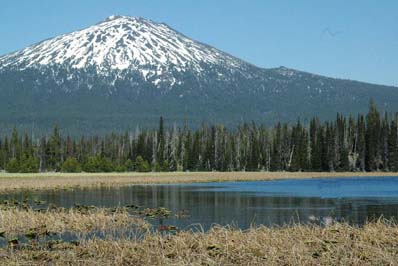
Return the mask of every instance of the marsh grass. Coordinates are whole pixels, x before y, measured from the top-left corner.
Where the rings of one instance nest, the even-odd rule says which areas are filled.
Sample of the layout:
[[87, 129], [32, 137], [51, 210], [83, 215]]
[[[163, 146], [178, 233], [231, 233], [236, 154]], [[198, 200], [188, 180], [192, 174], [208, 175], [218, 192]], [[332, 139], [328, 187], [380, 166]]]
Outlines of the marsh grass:
[[27, 174], [18, 174], [0, 173], [0, 191], [6, 192], [11, 190], [28, 189], [61, 189], [75, 187], [112, 186], [123, 186], [131, 184], [178, 183], [241, 181], [267, 180], [305, 178], [328, 177], [376, 176], [398, 176], [398, 173], [386, 172], [374, 172], [370, 173], [356, 172], [256, 172], [165, 172], [161, 173], [67, 173], [49, 173]]
[[328, 227], [324, 227], [313, 225], [298, 225], [272, 228], [262, 227], [253, 227], [244, 231], [237, 229], [216, 226], [207, 232], [199, 232], [181, 231], [174, 235], [155, 233], [148, 233], [142, 240], [122, 239], [89, 239], [80, 241], [79, 245], [61, 245], [50, 250], [42, 249], [22, 249], [11, 252], [3, 251], [3, 257], [0, 262], [4, 265], [272, 265], [390, 265], [397, 265], [398, 259], [398, 228], [396, 223], [380, 220], [361, 227], [355, 227], [345, 224], [334, 224]]
[[129, 214], [126, 210], [120, 209], [115, 211], [111, 211], [107, 209], [100, 208], [91, 210], [87, 212], [83, 212], [75, 209], [61, 209], [46, 211], [38, 211], [30, 208], [25, 210], [14, 208], [0, 210], [0, 230], [6, 237], [10, 237], [14, 235], [23, 234], [34, 229], [44, 228], [50, 232], [58, 233], [71, 232], [82, 232], [103, 231], [113, 229], [118, 229], [126, 227], [135, 226], [142, 229], [149, 229], [149, 224], [139, 217], [135, 217]]
[[[179, 231], [171, 233], [153, 232], [143, 218], [131, 216], [126, 209], [113, 210], [98, 208], [80, 208], [47, 210], [43, 212], [29, 208], [7, 207], [0, 210], [0, 236], [8, 240], [10, 245], [0, 248], [0, 265], [272, 265], [398, 265], [398, 224], [387, 220], [380, 220], [368, 223], [361, 227], [352, 226], [344, 223], [334, 223], [329, 226], [295, 224], [288, 226], [270, 228], [262, 226], [242, 230], [231, 227], [222, 227], [216, 226], [207, 232]], [[262, 180], [293, 178], [364, 176], [376, 176], [397, 175], [389, 173], [270, 173], [263, 172], [249, 173], [236, 172], [229, 173], [169, 173], [129, 174], [56, 174], [52, 173], [33, 175], [0, 175], [0, 191], [4, 192], [11, 189], [47, 189], [75, 187], [106, 186], [121, 186], [129, 184], [157, 183], [206, 182]], [[69, 232], [84, 233], [96, 231], [116, 230], [134, 225], [146, 232], [141, 237], [135, 238], [130, 236], [108, 237], [81, 237], [76, 243], [60, 241], [50, 242], [43, 245], [33, 244], [16, 246], [14, 237], [20, 234], [29, 234], [33, 237], [43, 229], [53, 232]]]

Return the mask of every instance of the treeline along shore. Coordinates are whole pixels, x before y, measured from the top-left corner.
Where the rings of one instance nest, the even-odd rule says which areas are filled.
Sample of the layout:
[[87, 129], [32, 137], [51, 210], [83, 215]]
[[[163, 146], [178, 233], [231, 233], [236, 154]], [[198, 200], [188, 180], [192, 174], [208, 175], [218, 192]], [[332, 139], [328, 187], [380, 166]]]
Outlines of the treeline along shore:
[[193, 171], [311, 171], [315, 172], [346, 171], [398, 171], [398, 114], [381, 114], [371, 101], [368, 113], [347, 117], [337, 114], [336, 120], [323, 122], [316, 118], [304, 123], [299, 120], [293, 125], [279, 123], [270, 128], [252, 123], [243, 124], [233, 129], [228, 129], [222, 125], [203, 125], [195, 130], [185, 127], [165, 127], [162, 116], [157, 130], [138, 130], [121, 134], [111, 134], [104, 136], [82, 136], [78, 138], [63, 136], [56, 125], [51, 135], [33, 139], [29, 134], [22, 134], [15, 129], [10, 136], [0, 136], [0, 170], [13, 173], [45, 172], [49, 171], [66, 172], [110, 172]]

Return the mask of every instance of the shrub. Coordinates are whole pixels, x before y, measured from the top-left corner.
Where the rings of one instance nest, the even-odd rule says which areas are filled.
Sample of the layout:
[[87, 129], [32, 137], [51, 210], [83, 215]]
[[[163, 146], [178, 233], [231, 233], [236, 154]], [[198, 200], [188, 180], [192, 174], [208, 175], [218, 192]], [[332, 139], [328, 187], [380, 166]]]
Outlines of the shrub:
[[39, 172], [39, 164], [38, 160], [33, 157], [29, 157], [22, 160], [21, 161], [19, 165], [19, 172], [24, 173], [35, 173]]
[[72, 173], [77, 173], [82, 171], [82, 169], [78, 161], [73, 157], [68, 157], [64, 162], [61, 168], [62, 173], [63, 172]]
[[139, 172], [149, 172], [151, 171], [151, 167], [147, 160], [145, 160], [141, 157], [143, 156], [137, 156], [136, 161], [136, 170]]
[[125, 162], [125, 165], [124, 165], [126, 169], [126, 171], [132, 171], [134, 170], [134, 166], [133, 162], [129, 159]]
[[20, 170], [20, 168], [18, 160], [14, 158], [15, 159], [11, 159], [7, 164], [5, 168], [6, 171], [10, 173], [18, 173]]
[[170, 171], [170, 166], [168, 161], [166, 159], [163, 163], [162, 167], [162, 171], [166, 172]]
[[87, 172], [111, 172], [115, 170], [112, 162], [109, 160], [100, 156], [91, 156], [93, 157], [89, 157], [87, 161], [83, 166], [83, 170]]
[[115, 170], [115, 168], [111, 160], [104, 158], [100, 158], [100, 171], [103, 172], [111, 172]]
[[156, 162], [154, 166], [154, 171], [157, 172], [161, 172], [162, 170], [162, 168], [159, 162]]
[[100, 172], [100, 165], [101, 163], [98, 157], [94, 156], [90, 156], [92, 157], [89, 157], [85, 164], [83, 166], [83, 170], [86, 172]]
[[115, 167], [115, 171], [118, 172], [126, 172], [127, 170], [127, 168], [123, 165], [118, 165]]

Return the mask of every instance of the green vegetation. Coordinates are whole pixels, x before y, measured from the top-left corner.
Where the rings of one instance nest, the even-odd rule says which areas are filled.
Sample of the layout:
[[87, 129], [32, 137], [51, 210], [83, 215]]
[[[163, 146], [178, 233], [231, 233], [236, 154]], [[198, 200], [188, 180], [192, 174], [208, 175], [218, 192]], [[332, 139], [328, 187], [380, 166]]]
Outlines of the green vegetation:
[[17, 159], [14, 158], [12, 159], [6, 164], [5, 169], [8, 172], [13, 173], [17, 173], [21, 170], [20, 169], [19, 163]]
[[334, 121], [323, 122], [315, 118], [304, 124], [300, 121], [291, 126], [279, 123], [274, 128], [267, 128], [262, 125], [244, 124], [235, 130], [227, 130], [223, 125], [213, 126], [205, 125], [194, 131], [186, 127], [165, 129], [163, 120], [161, 116], [158, 130], [141, 131], [137, 129], [135, 133], [117, 134], [79, 138], [63, 137], [56, 125], [51, 136], [34, 139], [25, 134], [22, 139], [15, 128], [11, 135], [0, 139], [0, 168], [10, 173], [48, 171], [77, 172], [120, 172], [135, 171], [139, 172], [162, 171], [315, 171], [398, 171], [398, 116], [381, 115], [373, 103], [370, 103], [368, 115], [348, 118], [338, 114]]
[[68, 157], [64, 162], [61, 169], [63, 173], [64, 172], [73, 173], [77, 173], [82, 171], [82, 169], [79, 163], [76, 158], [72, 157]]

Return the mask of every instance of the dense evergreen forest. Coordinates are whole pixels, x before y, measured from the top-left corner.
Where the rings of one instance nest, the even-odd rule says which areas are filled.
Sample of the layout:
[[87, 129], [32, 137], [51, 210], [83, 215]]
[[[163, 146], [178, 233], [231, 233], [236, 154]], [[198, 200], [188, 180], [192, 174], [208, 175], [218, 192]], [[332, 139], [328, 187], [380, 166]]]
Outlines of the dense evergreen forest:
[[21, 135], [14, 129], [11, 136], [0, 137], [0, 169], [9, 172], [30, 172], [51, 171], [74, 172], [115, 172], [136, 171], [142, 172], [157, 171], [317, 171], [398, 171], [398, 113], [393, 116], [387, 114], [381, 115], [371, 101], [368, 114], [348, 118], [338, 114], [334, 121], [321, 122], [315, 117], [305, 125], [299, 121], [293, 125], [277, 123], [272, 129], [254, 123], [244, 124], [233, 130], [228, 130], [222, 125], [213, 126], [203, 125], [198, 130], [191, 130], [187, 127], [180, 128], [174, 127], [166, 128], [161, 117], [158, 130], [138, 130], [121, 134], [111, 134], [104, 136], [84, 136], [78, 139], [63, 136], [56, 125], [51, 135], [38, 138], [33, 138], [27, 134]]

